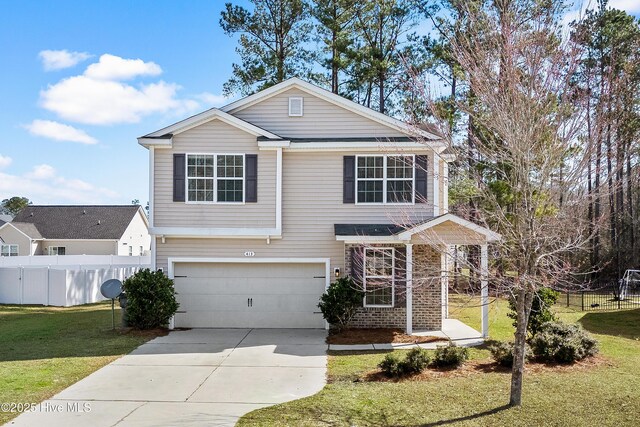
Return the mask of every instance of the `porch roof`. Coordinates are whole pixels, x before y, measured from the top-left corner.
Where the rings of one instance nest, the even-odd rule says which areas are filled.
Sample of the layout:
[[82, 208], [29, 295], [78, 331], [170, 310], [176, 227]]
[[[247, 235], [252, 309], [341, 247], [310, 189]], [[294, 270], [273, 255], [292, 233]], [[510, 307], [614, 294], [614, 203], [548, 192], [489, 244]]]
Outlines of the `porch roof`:
[[[438, 240], [446, 244], [478, 244], [478, 237], [485, 243], [501, 240], [501, 235], [487, 228], [449, 213], [420, 222], [406, 225], [388, 224], [334, 224], [336, 240], [351, 243], [409, 243], [415, 235], [423, 235], [431, 240]], [[468, 237], [468, 242], [464, 240]]]

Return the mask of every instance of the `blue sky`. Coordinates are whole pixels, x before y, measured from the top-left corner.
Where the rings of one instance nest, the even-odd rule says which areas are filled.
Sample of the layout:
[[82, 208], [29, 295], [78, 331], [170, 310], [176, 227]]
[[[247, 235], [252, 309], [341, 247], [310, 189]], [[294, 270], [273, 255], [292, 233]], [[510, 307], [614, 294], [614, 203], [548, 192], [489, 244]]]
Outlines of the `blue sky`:
[[[236, 41], [222, 33], [218, 23], [224, 0], [194, 0], [26, 1], [0, 0], [0, 46], [4, 63], [0, 70], [0, 200], [15, 195], [27, 196], [36, 204], [125, 203], [137, 198], [144, 204], [148, 198], [148, 152], [137, 144], [136, 137], [169, 125], [189, 115], [227, 102], [221, 95], [222, 85], [231, 75], [231, 64], [238, 59], [235, 51]], [[640, 0], [615, 0], [612, 4], [636, 14], [640, 13]], [[237, 4], [247, 5], [247, 1], [233, 0]]]

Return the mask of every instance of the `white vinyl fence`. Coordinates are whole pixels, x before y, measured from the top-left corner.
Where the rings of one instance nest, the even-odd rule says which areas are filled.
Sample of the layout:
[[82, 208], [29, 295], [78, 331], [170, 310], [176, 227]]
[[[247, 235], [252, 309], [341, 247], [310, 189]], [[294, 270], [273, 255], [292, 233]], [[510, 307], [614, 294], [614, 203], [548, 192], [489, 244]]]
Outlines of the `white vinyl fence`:
[[149, 255], [145, 256], [127, 256], [105, 255], [59, 255], [48, 256], [42, 255], [30, 256], [0, 257], [0, 267], [33, 266], [57, 266], [76, 267], [80, 266], [85, 267], [96, 266], [94, 267], [117, 266], [130, 266], [149, 267], [151, 263], [151, 258]]
[[[9, 259], [22, 258], [47, 258], [51, 260], [57, 258], [74, 261], [73, 265], [68, 264], [62, 265], [52, 263], [44, 267], [40, 262], [36, 263], [5, 267], [0, 264], [0, 304], [28, 304], [62, 306], [71, 306], [97, 302], [105, 300], [100, 293], [100, 286], [107, 280], [115, 278], [123, 281], [140, 269], [150, 267], [150, 263], [133, 262], [134, 258], [149, 259], [149, 257], [111, 257], [120, 265], [112, 264], [93, 264], [98, 259], [94, 256], [37, 256], [33, 257], [0, 257]], [[129, 261], [128, 265], [120, 260], [124, 258]]]

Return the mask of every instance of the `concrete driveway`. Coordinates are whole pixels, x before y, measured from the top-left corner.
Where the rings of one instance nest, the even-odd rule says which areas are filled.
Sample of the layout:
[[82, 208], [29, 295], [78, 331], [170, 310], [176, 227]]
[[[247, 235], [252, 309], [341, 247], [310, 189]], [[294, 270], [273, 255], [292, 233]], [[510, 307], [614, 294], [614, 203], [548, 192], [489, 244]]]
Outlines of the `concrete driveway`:
[[38, 411], [23, 414], [9, 424], [17, 426], [86, 426], [97, 427], [110, 426], [233, 426], [239, 417], [255, 409], [312, 395], [321, 390], [326, 382], [326, 356], [325, 331], [292, 329], [195, 329], [184, 331], [175, 331], [146, 343], [134, 351], [99, 370], [41, 404]]

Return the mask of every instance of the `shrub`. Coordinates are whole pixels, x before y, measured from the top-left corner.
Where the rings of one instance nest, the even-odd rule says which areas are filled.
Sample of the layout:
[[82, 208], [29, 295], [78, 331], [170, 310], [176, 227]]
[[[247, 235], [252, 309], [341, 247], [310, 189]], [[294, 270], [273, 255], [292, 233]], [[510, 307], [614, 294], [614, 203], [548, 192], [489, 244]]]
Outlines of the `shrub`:
[[387, 354], [384, 359], [380, 362], [378, 366], [387, 377], [397, 377], [416, 374], [421, 372], [429, 365], [430, 359], [428, 352], [424, 349], [417, 347], [408, 351], [403, 361], [394, 353]]
[[128, 323], [133, 327], [139, 329], [150, 329], [166, 326], [171, 318], [176, 312], [178, 308], [178, 304], [176, 300], [173, 280], [169, 279], [162, 271], [152, 271], [148, 269], [144, 269], [139, 271], [124, 281], [123, 287], [127, 297], [127, 303], [126, 307]]
[[339, 330], [345, 327], [355, 314], [357, 310], [362, 304], [364, 293], [356, 286], [351, 277], [340, 278], [330, 285], [327, 291], [321, 297], [318, 306], [322, 313], [325, 320], [333, 327]]
[[[514, 343], [511, 342], [495, 341], [490, 344], [489, 349], [495, 362], [502, 366], [507, 367], [512, 367], [513, 363], [513, 359]], [[525, 348], [525, 359], [530, 359], [532, 355], [531, 348], [527, 345]]]
[[[560, 295], [560, 293], [549, 288], [540, 288], [533, 297], [532, 306], [527, 327], [530, 337], [534, 336], [538, 331], [542, 324], [557, 320], [552, 312], [551, 313], [550, 307], [556, 303]], [[514, 319], [513, 327], [517, 327], [516, 320], [517, 316], [516, 311], [516, 303], [515, 298], [509, 298], [509, 307], [510, 311], [507, 315], [509, 318]]]
[[594, 355], [598, 352], [597, 341], [577, 324], [568, 324], [560, 322], [549, 322], [542, 325], [540, 329], [532, 339], [530, 343], [534, 354], [538, 358], [543, 361], [562, 363], [571, 363]]
[[438, 367], [458, 367], [468, 360], [469, 352], [467, 348], [456, 346], [454, 343], [450, 342], [445, 346], [439, 346], [435, 351], [434, 358], [432, 362], [433, 366]]
[[385, 357], [379, 364], [378, 366], [387, 377], [398, 377], [402, 375], [401, 362], [399, 358], [393, 353], [388, 353]]
[[424, 349], [419, 347], [415, 347], [407, 352], [405, 359], [401, 364], [401, 369], [403, 373], [408, 375], [420, 373], [429, 365], [430, 361], [430, 357], [428, 351]]

